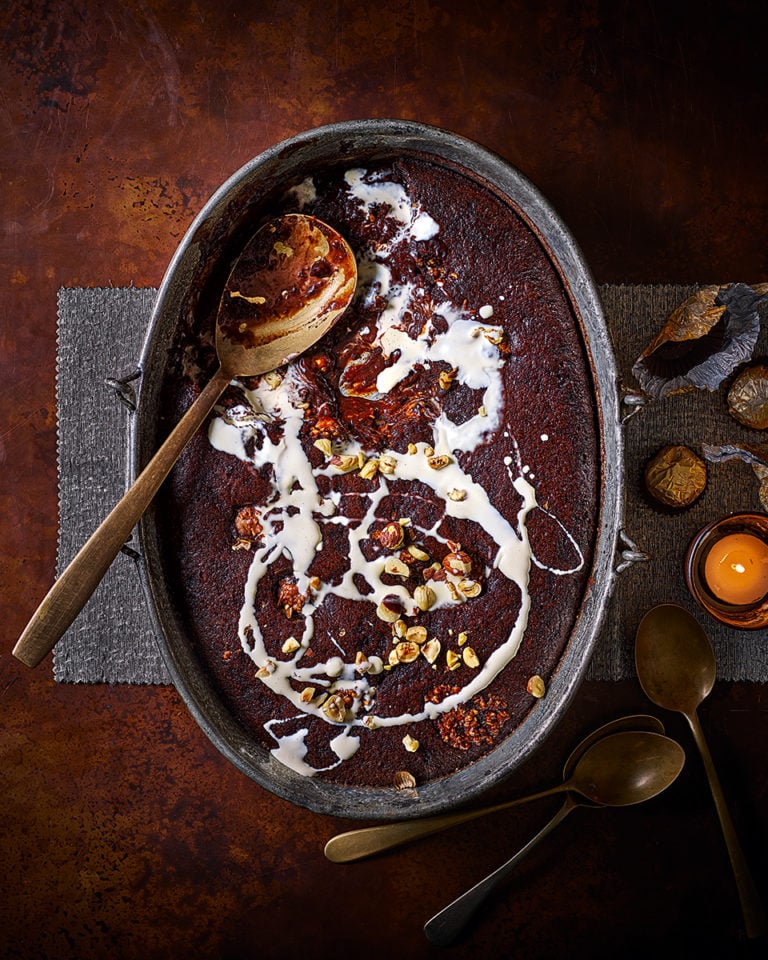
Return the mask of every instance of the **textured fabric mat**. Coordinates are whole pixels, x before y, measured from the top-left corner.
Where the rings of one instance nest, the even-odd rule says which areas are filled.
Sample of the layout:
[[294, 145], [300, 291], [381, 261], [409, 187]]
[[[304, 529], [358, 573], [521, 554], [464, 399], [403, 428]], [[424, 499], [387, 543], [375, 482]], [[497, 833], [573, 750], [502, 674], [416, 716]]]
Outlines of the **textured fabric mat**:
[[[711, 466], [706, 494], [690, 509], [672, 516], [653, 509], [642, 496], [642, 468], [649, 457], [665, 443], [685, 443], [693, 447], [749, 439], [751, 435], [728, 416], [722, 390], [681, 395], [641, 409], [625, 423], [626, 510], [623, 530], [647, 560], [633, 563], [619, 575], [589, 672], [590, 679], [616, 680], [633, 675], [633, 642], [635, 629], [644, 612], [657, 602], [674, 600], [689, 608], [704, 624], [715, 646], [720, 679], [768, 681], [768, 631], [736, 631], [717, 624], [696, 609], [685, 588], [681, 570], [686, 547], [694, 533], [709, 520], [735, 510], [758, 509], [757, 484], [750, 466], [734, 461]], [[126, 484], [129, 411], [108, 381], [129, 377], [135, 372], [156, 290], [131, 288], [62, 288], [58, 301], [58, 440], [60, 499], [58, 570], [62, 570], [124, 491]], [[155, 642], [133, 557], [121, 552], [92, 599], [54, 651], [54, 678], [66, 682], [167, 683], [169, 678]], [[599, 290], [616, 349], [619, 372], [632, 390], [631, 365], [676, 305], [693, 291], [693, 286], [601, 286]], [[764, 352], [766, 333], [764, 328], [758, 349]]]

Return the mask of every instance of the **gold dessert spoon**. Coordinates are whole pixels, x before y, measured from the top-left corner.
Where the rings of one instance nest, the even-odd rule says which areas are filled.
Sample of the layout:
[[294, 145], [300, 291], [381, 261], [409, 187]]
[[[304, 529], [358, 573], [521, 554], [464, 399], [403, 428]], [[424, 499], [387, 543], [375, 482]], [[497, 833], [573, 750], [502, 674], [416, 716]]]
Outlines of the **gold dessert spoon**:
[[579, 760], [593, 744], [609, 735], [628, 729], [645, 730], [663, 733], [663, 725], [657, 718], [646, 715], [634, 715], [615, 719], [605, 724], [584, 738], [572, 751], [565, 763], [563, 771], [564, 782], [554, 788], [490, 806], [418, 819], [357, 829], [336, 835], [329, 840], [324, 849], [325, 856], [333, 862], [340, 863], [352, 862], [478, 818], [505, 810], [554, 793], [573, 791], [581, 792], [583, 784], [580, 772], [574, 773]]
[[668, 603], [656, 606], [644, 616], [637, 629], [635, 648], [636, 669], [641, 686], [649, 699], [659, 706], [684, 714], [701, 755], [726, 844], [738, 892], [747, 936], [755, 939], [766, 933], [766, 918], [729, 812], [715, 767], [699, 721], [697, 709], [713, 688], [716, 675], [716, 662], [712, 646], [702, 627], [688, 611], [676, 604]]
[[256, 376], [278, 368], [304, 352], [330, 330], [352, 300], [357, 280], [356, 262], [350, 247], [334, 229], [312, 217], [290, 213], [265, 224], [256, 232], [236, 260], [221, 298], [216, 321], [216, 346], [219, 368], [129, 489], [72, 560], [40, 604], [14, 648], [13, 655], [32, 668], [51, 651], [92, 594], [190, 439], [198, 430], [229, 383], [239, 377]]
[[[685, 759], [683, 750], [677, 742], [655, 732], [630, 730], [615, 733], [600, 740], [590, 747], [577, 764], [570, 784], [563, 785], [568, 791], [564, 804], [551, 820], [514, 856], [431, 918], [424, 926], [425, 937], [435, 945], [446, 946], [454, 942], [475, 911], [493, 889], [516, 868], [523, 858], [573, 810], [580, 805], [623, 806], [637, 804], [656, 796], [672, 784], [682, 769]], [[584, 796], [590, 803], [586, 804], [575, 795]]]

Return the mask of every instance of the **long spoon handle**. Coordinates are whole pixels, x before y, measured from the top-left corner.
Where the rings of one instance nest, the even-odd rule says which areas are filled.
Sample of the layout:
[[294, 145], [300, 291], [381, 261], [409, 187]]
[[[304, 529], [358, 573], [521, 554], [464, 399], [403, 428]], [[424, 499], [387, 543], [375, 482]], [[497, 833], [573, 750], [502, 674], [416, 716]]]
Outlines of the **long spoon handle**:
[[559, 811], [528, 843], [509, 860], [430, 919], [424, 926], [424, 933], [429, 941], [438, 946], [449, 946], [455, 941], [477, 908], [505, 877], [512, 872], [527, 854], [563, 820], [577, 805], [569, 794]]
[[13, 655], [28, 666], [35, 668], [53, 648], [89, 599], [188, 442], [203, 422], [231, 379], [219, 369], [181, 419], [126, 493], [82, 547], [45, 596], [13, 649]]
[[697, 715], [695, 711], [686, 716], [702, 758], [727, 848], [739, 896], [747, 936], [752, 939], [762, 936], [766, 931], [766, 917], [756, 888], [728, 809], [717, 772]]
[[495, 813], [527, 802], [567, 790], [568, 784], [560, 784], [555, 787], [488, 807], [425, 818], [352, 830], [332, 837], [327, 843], [324, 850], [325, 856], [333, 862], [340, 863], [352, 862], [459, 825], [489, 814]]

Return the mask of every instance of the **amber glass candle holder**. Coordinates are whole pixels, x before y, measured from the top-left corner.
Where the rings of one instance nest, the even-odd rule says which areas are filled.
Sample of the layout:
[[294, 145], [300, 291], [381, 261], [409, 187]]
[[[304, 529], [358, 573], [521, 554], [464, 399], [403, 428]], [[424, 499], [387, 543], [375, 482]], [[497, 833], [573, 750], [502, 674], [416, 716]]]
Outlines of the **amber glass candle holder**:
[[768, 627], [768, 515], [753, 513], [740, 513], [714, 521], [699, 531], [691, 542], [686, 555], [685, 574], [687, 585], [694, 599], [710, 616], [727, 625], [741, 629], [758, 629]]

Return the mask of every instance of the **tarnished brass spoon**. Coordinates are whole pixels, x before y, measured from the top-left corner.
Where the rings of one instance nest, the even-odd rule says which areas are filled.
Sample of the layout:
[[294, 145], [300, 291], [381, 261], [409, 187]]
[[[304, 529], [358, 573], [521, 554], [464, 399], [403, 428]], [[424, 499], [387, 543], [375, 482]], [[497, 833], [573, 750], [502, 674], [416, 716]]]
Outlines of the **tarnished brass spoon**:
[[216, 324], [216, 346], [220, 367], [121, 500], [84, 545], [42, 601], [13, 650], [14, 656], [32, 668], [50, 652], [90, 597], [192, 436], [200, 427], [229, 383], [239, 377], [256, 376], [280, 367], [308, 349], [330, 329], [349, 304], [356, 288], [357, 270], [354, 255], [338, 232], [315, 218], [290, 213], [266, 224], [253, 236], [235, 262], [220, 302]]
[[434, 944], [444, 947], [453, 943], [475, 911], [495, 887], [511, 873], [527, 854], [575, 808], [583, 803], [579, 796], [602, 806], [623, 806], [636, 804], [655, 797], [673, 783], [683, 768], [684, 752], [678, 743], [659, 733], [648, 731], [623, 731], [604, 737], [588, 749], [574, 769], [564, 804], [551, 820], [514, 856], [431, 918], [424, 926], [425, 936]]
[[645, 715], [635, 715], [616, 719], [602, 726], [583, 739], [573, 750], [566, 761], [563, 772], [564, 782], [555, 788], [478, 809], [466, 810], [408, 821], [399, 822], [352, 830], [335, 836], [328, 841], [324, 850], [325, 856], [333, 862], [342, 863], [355, 861], [484, 816], [502, 811], [554, 793], [579, 789], [580, 780], [574, 781], [572, 776], [580, 758], [594, 743], [610, 734], [629, 729], [651, 730], [663, 734], [663, 726], [658, 719]]
[[701, 755], [726, 844], [739, 896], [747, 937], [754, 938], [762, 936], [768, 928], [764, 911], [730, 815], [712, 757], [699, 721], [697, 709], [713, 688], [716, 675], [716, 661], [710, 641], [696, 619], [685, 609], [676, 604], [667, 603], [656, 606], [645, 615], [637, 629], [635, 648], [636, 669], [641, 686], [649, 699], [659, 706], [684, 714]]

